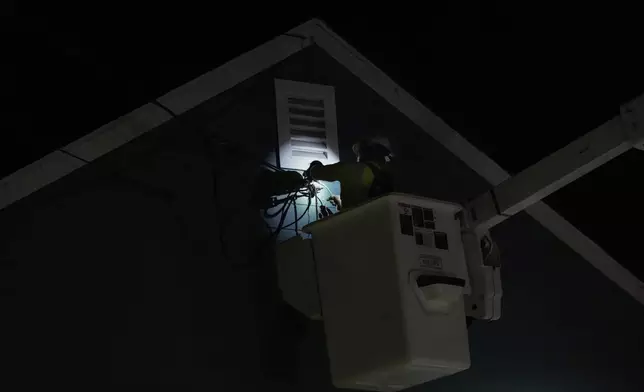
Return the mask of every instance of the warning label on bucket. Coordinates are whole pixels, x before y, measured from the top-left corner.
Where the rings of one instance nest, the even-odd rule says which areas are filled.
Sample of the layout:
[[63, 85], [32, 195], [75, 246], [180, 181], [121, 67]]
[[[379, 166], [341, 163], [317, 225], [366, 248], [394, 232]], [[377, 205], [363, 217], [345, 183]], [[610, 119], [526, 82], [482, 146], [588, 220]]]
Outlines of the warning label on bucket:
[[420, 255], [420, 263], [421, 267], [425, 267], [435, 269], [441, 270], [443, 269], [443, 265], [441, 257], [433, 255]]

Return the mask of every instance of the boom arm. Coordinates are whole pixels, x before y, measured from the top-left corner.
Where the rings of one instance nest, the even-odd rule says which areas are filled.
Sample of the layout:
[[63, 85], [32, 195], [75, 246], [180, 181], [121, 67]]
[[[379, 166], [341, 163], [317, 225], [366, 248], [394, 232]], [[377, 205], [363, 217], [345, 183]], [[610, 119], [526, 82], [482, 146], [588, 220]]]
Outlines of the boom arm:
[[644, 95], [621, 107], [620, 114], [597, 128], [490, 190], [477, 197], [466, 206], [475, 228], [487, 230], [511, 216], [521, 211], [561, 188], [632, 148], [644, 149]]
[[612, 119], [518, 174], [479, 196], [465, 206], [469, 225], [463, 233], [463, 240], [467, 250], [467, 261], [473, 294], [465, 296], [467, 314], [477, 319], [494, 320], [500, 317], [502, 292], [498, 260], [484, 259], [478, 248], [478, 241], [486, 235], [490, 228], [537, 202], [566, 185], [632, 148], [644, 149], [644, 94], [621, 108], [620, 115]]

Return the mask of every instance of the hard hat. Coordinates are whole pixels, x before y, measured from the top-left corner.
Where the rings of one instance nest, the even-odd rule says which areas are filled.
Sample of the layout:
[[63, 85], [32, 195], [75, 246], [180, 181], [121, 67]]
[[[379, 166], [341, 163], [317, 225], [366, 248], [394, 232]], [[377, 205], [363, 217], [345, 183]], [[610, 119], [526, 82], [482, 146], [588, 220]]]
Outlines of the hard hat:
[[388, 138], [380, 136], [366, 139], [354, 144], [352, 147], [353, 152], [358, 156], [362, 155], [365, 149], [372, 149], [378, 146], [380, 151], [380, 153], [387, 162], [396, 155], [394, 155], [390, 143]]

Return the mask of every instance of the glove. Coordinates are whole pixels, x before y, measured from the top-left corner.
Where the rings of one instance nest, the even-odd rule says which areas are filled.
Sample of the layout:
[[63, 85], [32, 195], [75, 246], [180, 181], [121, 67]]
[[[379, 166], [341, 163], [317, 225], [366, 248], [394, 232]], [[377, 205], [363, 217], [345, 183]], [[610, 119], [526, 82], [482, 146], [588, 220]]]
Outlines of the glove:
[[321, 219], [331, 216], [333, 213], [329, 208], [323, 205], [321, 206], [320, 207], [320, 213], [318, 214], [318, 218]]
[[329, 201], [335, 206], [336, 206], [337, 210], [340, 211], [342, 207], [342, 204], [341, 197], [337, 195], [333, 195], [326, 200]]
[[316, 160], [316, 161], [311, 162], [310, 166], [309, 167], [304, 173], [303, 175], [306, 180], [308, 181], [312, 181], [313, 179], [311, 172], [314, 168], [323, 166], [323, 164], [319, 161]]

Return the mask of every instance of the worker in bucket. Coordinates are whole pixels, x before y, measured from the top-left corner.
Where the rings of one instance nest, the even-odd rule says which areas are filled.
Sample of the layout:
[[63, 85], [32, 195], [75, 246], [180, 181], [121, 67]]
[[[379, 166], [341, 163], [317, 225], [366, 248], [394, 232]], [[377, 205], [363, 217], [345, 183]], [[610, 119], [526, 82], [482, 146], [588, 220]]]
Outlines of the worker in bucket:
[[304, 175], [308, 180], [339, 181], [341, 185], [341, 196], [333, 195], [329, 200], [333, 202], [339, 210], [354, 207], [368, 200], [393, 191], [394, 187], [391, 163], [394, 157], [389, 142], [386, 138], [372, 138], [355, 143], [352, 148], [357, 158], [357, 162], [341, 162], [325, 166], [319, 161], [313, 161]]

